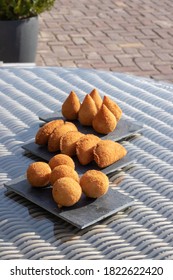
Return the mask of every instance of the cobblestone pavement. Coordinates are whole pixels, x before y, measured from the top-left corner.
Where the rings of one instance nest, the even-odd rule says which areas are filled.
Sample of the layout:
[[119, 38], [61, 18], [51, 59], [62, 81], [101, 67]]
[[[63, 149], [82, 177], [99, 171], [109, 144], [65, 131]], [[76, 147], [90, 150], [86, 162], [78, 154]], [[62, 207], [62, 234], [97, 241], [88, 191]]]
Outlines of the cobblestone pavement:
[[54, 8], [49, 12], [44, 13], [40, 17], [40, 30], [38, 48], [36, 60], [36, 65], [90, 68], [122, 72], [147, 77], [151, 77], [157, 80], [173, 82], [173, 0], [105, 0], [56, 0]]

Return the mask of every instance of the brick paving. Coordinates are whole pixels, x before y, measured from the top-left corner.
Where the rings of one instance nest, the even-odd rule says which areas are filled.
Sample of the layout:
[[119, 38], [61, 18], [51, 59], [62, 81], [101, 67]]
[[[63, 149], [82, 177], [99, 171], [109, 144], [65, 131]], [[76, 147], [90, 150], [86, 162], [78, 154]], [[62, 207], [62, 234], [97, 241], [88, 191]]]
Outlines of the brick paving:
[[90, 68], [120, 72], [152, 78], [158, 80], [173, 82], [173, 0], [105, 0], [56, 0], [54, 7], [51, 11], [45, 13], [40, 16], [40, 28], [36, 64], [43, 66], [58, 66], [69, 67]]

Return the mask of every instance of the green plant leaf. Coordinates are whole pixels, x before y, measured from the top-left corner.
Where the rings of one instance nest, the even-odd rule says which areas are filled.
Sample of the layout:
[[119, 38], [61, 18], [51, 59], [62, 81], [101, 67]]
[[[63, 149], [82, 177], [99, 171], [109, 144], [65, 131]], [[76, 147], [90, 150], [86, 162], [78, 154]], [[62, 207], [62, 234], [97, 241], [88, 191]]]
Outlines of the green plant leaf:
[[53, 7], [55, 0], [0, 0], [0, 20], [14, 20], [26, 18], [34, 16], [44, 12], [45, 11], [49, 10]]

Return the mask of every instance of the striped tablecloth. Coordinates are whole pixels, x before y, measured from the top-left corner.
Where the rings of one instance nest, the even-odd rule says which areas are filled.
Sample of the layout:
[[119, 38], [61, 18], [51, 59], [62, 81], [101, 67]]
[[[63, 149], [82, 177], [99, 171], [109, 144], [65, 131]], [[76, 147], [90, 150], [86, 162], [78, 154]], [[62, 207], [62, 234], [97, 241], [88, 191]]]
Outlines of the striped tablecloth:
[[[173, 85], [118, 73], [92, 70], [49, 67], [38, 67], [22, 68], [2, 67], [0, 71], [0, 259], [7, 259], [132, 259], [173, 259]], [[110, 179], [112, 186], [116, 186], [117, 190], [126, 195], [130, 196], [135, 200], [134, 205], [125, 211], [111, 216], [93, 225], [81, 230], [58, 218], [13, 192], [8, 192], [4, 186], [6, 182], [23, 174], [30, 163], [39, 159], [34, 156], [25, 156], [21, 145], [34, 137], [40, 123], [38, 116], [56, 111], [57, 106], [61, 105], [71, 90], [75, 91], [81, 99], [85, 94], [90, 92], [93, 88], [97, 88], [102, 96], [106, 94], [118, 103], [122, 109], [125, 117], [145, 124], [141, 135], [136, 135], [128, 140], [124, 140], [130, 156], [135, 159], [136, 163], [112, 175]]]

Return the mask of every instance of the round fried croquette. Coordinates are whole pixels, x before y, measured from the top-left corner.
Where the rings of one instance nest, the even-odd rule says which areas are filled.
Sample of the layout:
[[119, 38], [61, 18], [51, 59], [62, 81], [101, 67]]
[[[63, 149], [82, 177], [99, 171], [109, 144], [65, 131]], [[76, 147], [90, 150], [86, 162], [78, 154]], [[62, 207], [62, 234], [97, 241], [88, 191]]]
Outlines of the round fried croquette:
[[93, 198], [97, 198], [107, 193], [109, 186], [109, 182], [108, 178], [105, 174], [100, 171], [94, 170], [89, 170], [85, 173], [84, 173], [80, 179], [80, 183], [82, 190], [86, 196]]
[[72, 206], [78, 202], [81, 197], [82, 193], [82, 191], [81, 187], [78, 182], [77, 182], [72, 178], [68, 177], [65, 177], [58, 179], [53, 186], [52, 191], [52, 195], [54, 200], [58, 206], [58, 207], [67, 206], [67, 207]]
[[60, 138], [60, 149], [61, 153], [71, 156], [74, 156], [76, 153], [76, 143], [84, 134], [78, 131], [69, 131]]
[[97, 114], [94, 118], [92, 124], [93, 127], [96, 132], [103, 134], [107, 134], [111, 132], [116, 128], [117, 122], [116, 118], [115, 117], [111, 111], [103, 104]]
[[80, 103], [79, 99], [74, 91], [71, 91], [71, 92], [65, 101], [62, 106], [62, 114], [65, 118], [69, 120], [73, 120], [77, 119], [78, 115], [78, 112], [80, 108]]
[[88, 94], [87, 94], [84, 99], [81, 105], [80, 109], [78, 113], [78, 117], [79, 121], [82, 125], [89, 126], [93, 125], [92, 124], [92, 121], [94, 117], [97, 113], [97, 110], [96, 105], [94, 101], [90, 95]]
[[79, 182], [79, 176], [77, 172], [71, 167], [67, 165], [60, 165], [56, 167], [52, 170], [52, 172], [50, 176], [50, 182], [53, 187], [54, 182], [60, 178], [64, 177], [68, 177], [72, 178], [77, 182]]
[[108, 96], [104, 96], [103, 100], [103, 104], [106, 105], [107, 108], [112, 112], [115, 117], [116, 117], [117, 121], [119, 121], [122, 115], [122, 111], [121, 109], [116, 102], [112, 101]]
[[50, 159], [49, 164], [50, 168], [53, 170], [56, 166], [63, 165], [67, 165], [74, 169], [75, 169], [75, 164], [71, 157], [67, 155], [63, 154], [58, 154], [56, 155]]
[[51, 152], [55, 152], [59, 150], [60, 148], [60, 140], [61, 136], [62, 136], [69, 131], [78, 131], [77, 127], [72, 123], [70, 122], [64, 122], [66, 123], [57, 128], [55, 128], [49, 137], [48, 142], [48, 151]]
[[94, 101], [97, 109], [98, 111], [101, 107], [102, 103], [102, 99], [97, 89], [93, 89], [90, 93], [90, 95]]
[[64, 121], [62, 120], [54, 120], [45, 124], [40, 128], [39, 129], [36, 134], [35, 139], [35, 143], [39, 145], [46, 145], [48, 141], [50, 135], [56, 127], [59, 127], [64, 124]]
[[122, 158], [127, 154], [127, 150], [120, 144], [111, 140], [100, 140], [94, 148], [93, 151], [94, 156], [94, 160], [100, 168], [103, 168], [108, 166], [112, 164]]
[[48, 185], [50, 181], [51, 169], [49, 165], [47, 163], [43, 162], [35, 162], [31, 164], [30, 164], [27, 170], [26, 175], [28, 182], [34, 187], [44, 187]]
[[87, 134], [83, 136], [76, 142], [76, 152], [79, 162], [83, 165], [85, 165], [89, 163], [94, 159], [93, 154], [93, 149], [96, 144], [100, 141], [100, 138], [92, 134]]

